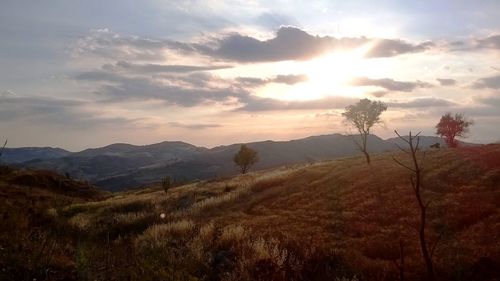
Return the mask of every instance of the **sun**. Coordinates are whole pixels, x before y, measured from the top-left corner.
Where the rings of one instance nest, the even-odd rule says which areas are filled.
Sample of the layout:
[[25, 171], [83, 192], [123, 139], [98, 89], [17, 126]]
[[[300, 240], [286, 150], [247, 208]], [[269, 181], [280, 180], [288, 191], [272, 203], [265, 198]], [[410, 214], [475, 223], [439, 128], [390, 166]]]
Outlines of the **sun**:
[[348, 50], [339, 50], [306, 62], [301, 62], [300, 70], [308, 76], [308, 81], [293, 86], [280, 98], [288, 100], [311, 100], [323, 98], [329, 96], [360, 96], [364, 95], [363, 89], [350, 87], [349, 83], [353, 78], [376, 72], [379, 64], [369, 62], [365, 57], [366, 53], [371, 49], [372, 45], [368, 44], [359, 48]]

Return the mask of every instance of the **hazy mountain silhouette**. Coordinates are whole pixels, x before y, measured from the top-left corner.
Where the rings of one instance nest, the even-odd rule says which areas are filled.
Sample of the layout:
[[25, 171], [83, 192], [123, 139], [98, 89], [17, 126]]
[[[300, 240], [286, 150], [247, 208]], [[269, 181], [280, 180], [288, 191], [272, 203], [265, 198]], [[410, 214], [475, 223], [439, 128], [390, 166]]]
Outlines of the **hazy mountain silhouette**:
[[[140, 146], [118, 143], [99, 148], [89, 149], [74, 153], [61, 150], [61, 155], [45, 153], [35, 154], [33, 158], [20, 164], [24, 166], [55, 170], [62, 173], [68, 173], [73, 177], [86, 179], [103, 188], [111, 190], [119, 190], [159, 181], [163, 176], [170, 175], [177, 181], [184, 181], [213, 178], [235, 174], [237, 170], [232, 160], [233, 155], [237, 152], [241, 144], [235, 144], [208, 149], [177, 141]], [[356, 155], [360, 153], [353, 142], [354, 136], [349, 136], [338, 134], [314, 136], [301, 139], [286, 141], [266, 141], [247, 143], [249, 147], [258, 151], [260, 160], [252, 169], [262, 169], [285, 165], [318, 161]], [[368, 148], [371, 153], [390, 151], [397, 149], [394, 143], [403, 144], [395, 138], [384, 140], [374, 135], [370, 135]], [[444, 146], [440, 138], [423, 136], [421, 140], [421, 147], [426, 149], [429, 145], [439, 142]], [[24, 148], [10, 149], [11, 156], [7, 159], [21, 159], [21, 156], [14, 157], [16, 149], [23, 155]], [[10, 161], [18, 163], [22, 161]]]
[[71, 154], [71, 152], [60, 148], [44, 147], [24, 147], [20, 148], [5, 148], [2, 153], [0, 161], [7, 163], [20, 163], [28, 161], [35, 159], [50, 159], [63, 157]]

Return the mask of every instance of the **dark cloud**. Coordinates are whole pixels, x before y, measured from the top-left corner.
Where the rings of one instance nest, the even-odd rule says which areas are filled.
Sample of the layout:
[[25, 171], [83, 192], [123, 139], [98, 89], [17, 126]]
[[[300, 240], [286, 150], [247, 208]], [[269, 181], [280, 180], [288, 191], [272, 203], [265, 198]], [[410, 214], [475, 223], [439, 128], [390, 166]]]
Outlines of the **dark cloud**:
[[76, 74], [74, 78], [77, 80], [86, 81], [108, 81], [117, 82], [121, 81], [123, 77], [115, 73], [110, 71], [100, 70], [95, 70], [93, 71], [86, 71]]
[[135, 36], [125, 36], [115, 33], [114, 33], [107, 29], [98, 29], [96, 30], [91, 30], [90, 34], [84, 37], [79, 38], [75, 44], [71, 48], [71, 53], [75, 56], [86, 56], [90, 54], [96, 56], [108, 58], [123, 59], [158, 60], [164, 57], [162, 50], [172, 44], [176, 46], [175, 42], [149, 39]]
[[167, 104], [187, 107], [191, 107], [207, 103], [218, 102], [223, 102], [231, 98], [238, 98], [249, 94], [245, 89], [231, 85], [230, 81], [226, 81], [210, 74], [202, 73], [195, 73], [181, 76], [175, 75], [166, 75], [155, 77], [131, 77], [101, 70], [80, 73], [75, 78], [78, 80], [102, 82], [96, 92], [97, 94], [102, 97], [104, 102], [120, 102], [126, 100], [135, 100], [139, 101], [148, 100], [158, 100], [166, 102]]
[[493, 89], [500, 89], [500, 75], [495, 75], [497, 76], [485, 77], [487, 78], [482, 78], [476, 81], [472, 86], [472, 88], [477, 89], [486, 89], [484, 88]]
[[300, 75], [279, 75], [269, 81], [276, 83], [282, 83], [286, 84], [291, 85], [306, 81], [309, 79], [307, 75], [303, 74], [298, 74]]
[[477, 47], [482, 48], [486, 48], [500, 50], [500, 35], [493, 35], [495, 36], [490, 36], [482, 39], [478, 39], [476, 40], [477, 44]]
[[[92, 31], [88, 36], [81, 38], [73, 47], [71, 52], [75, 55], [90, 54], [120, 60], [159, 60], [164, 58], [166, 49], [175, 50], [184, 54], [191, 54], [196, 53], [214, 58], [238, 62], [266, 62], [290, 60], [307, 60], [337, 49], [350, 49], [359, 47], [369, 43], [373, 44], [372, 48], [365, 56], [371, 58], [390, 57], [408, 53], [422, 52], [434, 46], [433, 42], [426, 42], [418, 44], [413, 44], [402, 40], [392, 39], [382, 39], [361, 37], [357, 38], [336, 38], [328, 36], [316, 36], [296, 27], [288, 26], [280, 26], [274, 38], [266, 40], [260, 40], [250, 36], [234, 33], [215, 39], [211, 39], [204, 42], [185, 42], [163, 39], [159, 40], [134, 36], [123, 36], [105, 29]], [[144, 69], [163, 69], [159, 66], [149, 65]], [[181, 71], [187, 69], [181, 67]], [[124, 65], [125, 68], [131, 65]]]
[[364, 56], [369, 58], [386, 57], [391, 57], [403, 54], [412, 53], [422, 52], [435, 46], [435, 44], [429, 41], [418, 44], [415, 45], [401, 40], [385, 39], [379, 39], [381, 40], [376, 40], [373, 48]]
[[440, 84], [442, 86], [449, 86], [456, 85], [457, 81], [453, 79], [438, 78], [436, 79]]
[[124, 61], [118, 61], [115, 65], [107, 64], [103, 66], [103, 69], [110, 70], [115, 70], [113, 69], [122, 70], [143, 74], [154, 73], [183, 73], [201, 71], [205, 71], [223, 69], [230, 68], [233, 66], [223, 65], [204, 66], [182, 65], [172, 65], [150, 64], [137, 64]]
[[187, 124], [176, 122], [170, 122], [167, 124], [173, 127], [188, 129], [197, 130], [205, 129], [209, 128], [213, 128], [222, 127], [222, 125], [218, 124]]
[[[319, 56], [324, 53], [338, 49], [347, 49], [359, 47], [370, 42], [375, 42], [373, 48], [365, 55], [370, 58], [383, 57], [390, 57], [402, 54], [419, 52], [424, 51], [434, 45], [430, 41], [415, 45], [401, 40], [383, 39], [369, 39], [364, 37], [356, 38], [342, 38], [338, 39], [330, 36], [314, 36], [298, 28], [287, 26], [279, 29], [274, 38], [262, 41], [252, 37], [243, 35], [236, 33], [222, 38], [215, 42], [215, 47], [197, 44], [192, 44], [193, 48], [207, 55], [233, 61], [244, 62], [257, 62], [272, 61], [295, 60], [307, 60]], [[183, 50], [187, 50], [186, 46], [183, 46]]]
[[352, 80], [350, 85], [359, 86], [375, 86], [383, 88], [389, 91], [395, 91], [410, 92], [418, 88], [429, 88], [434, 86], [429, 83], [418, 80], [414, 82], [402, 81], [397, 81], [389, 78], [377, 79], [372, 79], [365, 77], [360, 77]]
[[242, 86], [251, 88], [258, 87], [262, 86], [270, 82], [268, 81], [270, 80], [254, 77], [239, 77], [235, 78], [236, 82], [242, 85]]
[[417, 98], [409, 101], [403, 102], [389, 102], [386, 104], [390, 107], [405, 108], [422, 108], [443, 107], [448, 107], [455, 106], [456, 104], [450, 101], [443, 99], [430, 97], [428, 98]]
[[321, 99], [316, 100], [304, 101], [287, 101], [279, 100], [268, 98], [263, 98], [251, 96], [244, 100], [245, 105], [241, 107], [236, 109], [236, 111], [245, 111], [249, 112], [270, 111], [293, 110], [331, 109], [338, 109], [343, 108], [358, 101], [358, 99], [345, 97], [329, 97]]
[[491, 96], [480, 96], [475, 98], [476, 101], [484, 105], [495, 107], [498, 109], [500, 109], [500, 94], [499, 96], [495, 96], [489, 95]]
[[371, 92], [370, 95], [371, 95], [378, 98], [383, 97], [389, 93], [388, 91], [374, 91], [376, 92]]
[[296, 75], [278, 75], [274, 77], [270, 78], [245, 77], [238, 77], [234, 80], [246, 87], [250, 87], [250, 88], [262, 86], [269, 83], [279, 83], [283, 84], [292, 85], [306, 81], [309, 79], [307, 75], [303, 74]]

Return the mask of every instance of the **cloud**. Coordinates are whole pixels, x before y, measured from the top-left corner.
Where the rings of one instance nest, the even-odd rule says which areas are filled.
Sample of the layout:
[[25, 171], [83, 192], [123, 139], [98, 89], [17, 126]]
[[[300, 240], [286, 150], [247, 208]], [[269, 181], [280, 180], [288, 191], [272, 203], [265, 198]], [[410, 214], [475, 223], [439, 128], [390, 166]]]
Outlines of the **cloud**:
[[395, 91], [410, 92], [418, 88], [429, 88], [434, 86], [429, 83], [418, 80], [414, 82], [402, 81], [397, 81], [389, 78], [377, 79], [372, 79], [365, 77], [360, 77], [352, 80], [350, 85], [359, 86], [375, 86], [383, 88], [390, 91]]
[[176, 122], [170, 122], [167, 124], [173, 127], [188, 129], [194, 130], [198, 130], [210, 128], [215, 128], [222, 127], [222, 125], [218, 124], [202, 124], [204, 123], [196, 124], [188, 124]]
[[500, 108], [500, 96], [495, 96], [489, 95], [491, 96], [479, 96], [473, 99], [480, 103], [484, 105], [485, 105], [498, 108], [499, 110]]
[[132, 63], [125, 61], [118, 61], [115, 65], [109, 64], [103, 65], [103, 69], [110, 70], [122, 70], [141, 74], [156, 73], [182, 73], [214, 70], [231, 68], [233, 66], [223, 65], [202, 66], [186, 65], [172, 65], [150, 64], [138, 64]]
[[500, 50], [500, 35], [494, 35], [481, 39], [477, 39], [476, 42], [478, 48], [486, 48]]
[[436, 79], [440, 84], [442, 86], [449, 86], [456, 85], [457, 81], [453, 79], [438, 78]]
[[306, 81], [309, 79], [307, 75], [303, 74], [298, 74], [300, 75], [278, 75], [274, 78], [270, 80], [271, 82], [278, 83], [282, 83], [290, 85], [293, 85], [302, 82]]
[[249, 112], [270, 111], [297, 110], [327, 109], [338, 109], [343, 108], [358, 101], [358, 99], [345, 97], [336, 97], [338, 96], [324, 98], [315, 100], [305, 101], [287, 101], [268, 98], [263, 98], [251, 96], [244, 100], [245, 104], [241, 107], [236, 109], [235, 111], [245, 111]]
[[371, 95], [378, 98], [383, 97], [389, 93], [388, 91], [377, 91], [369, 93]]
[[171, 44], [177, 46], [174, 42], [162, 40], [156, 40], [134, 36], [124, 36], [113, 32], [108, 29], [92, 29], [88, 35], [80, 38], [70, 47], [70, 51], [73, 56], [85, 56], [92, 55], [100, 57], [120, 59], [158, 60], [163, 58], [164, 55], [162, 51], [163, 49]]
[[401, 40], [385, 39], [379, 39], [381, 40], [376, 40], [374, 45], [364, 57], [370, 58], [385, 57], [391, 57], [403, 54], [412, 53], [422, 52], [431, 48], [435, 46], [435, 44], [429, 41], [418, 44], [412, 44]]
[[250, 95], [248, 91], [241, 87], [234, 86], [228, 81], [206, 73], [196, 73], [185, 75], [166, 75], [154, 77], [132, 77], [110, 72], [99, 70], [81, 73], [75, 76], [75, 79], [82, 81], [102, 82], [95, 92], [102, 98], [104, 102], [121, 102], [125, 100], [134, 100], [138, 101], [151, 100], [159, 100], [171, 105], [186, 107], [191, 107], [203, 104], [218, 102], [224, 102], [232, 98], [239, 98], [243, 96]]
[[389, 102], [386, 104], [390, 107], [403, 108], [411, 108], [444, 107], [448, 107], [455, 106], [456, 104], [450, 101], [443, 99], [431, 97], [427, 97], [429, 98], [419, 98], [413, 99], [409, 101], [397, 102]]
[[477, 89], [486, 89], [484, 88], [493, 89], [500, 89], [500, 75], [495, 75], [497, 76], [493, 76], [479, 79], [472, 85], [472, 88]]
[[[426, 42], [415, 44], [398, 39], [371, 38], [361, 37], [349, 37], [337, 38], [329, 36], [323, 36], [313, 35], [299, 28], [291, 26], [281, 26], [277, 31], [275, 37], [267, 40], [260, 40], [256, 38], [238, 33], [233, 33], [225, 35], [215, 35], [201, 42], [185, 42], [168, 39], [154, 39], [135, 36], [126, 36], [115, 33], [107, 29], [92, 30], [89, 35], [81, 38], [71, 48], [72, 54], [76, 56], [91, 54], [97, 56], [119, 60], [160, 60], [165, 59], [165, 50], [176, 51], [184, 55], [196, 53], [218, 59], [243, 63], [256, 62], [268, 62], [290, 60], [307, 60], [338, 49], [350, 49], [360, 47], [372, 43], [372, 47], [365, 56], [369, 58], [390, 57], [410, 53], [422, 52], [435, 46], [432, 42]], [[145, 66], [129, 65], [125, 63], [121, 67], [138, 67], [144, 70], [157, 69], [166, 69], [159, 66], [149, 65]], [[183, 71], [191, 68], [179, 68]]]
[[99, 127], [108, 125], [113, 126], [119, 126], [130, 125], [138, 121], [138, 119], [130, 119], [119, 117], [105, 117], [102, 113], [88, 109], [94, 107], [88, 102], [78, 100], [60, 99], [42, 96], [33, 96], [29, 97], [17, 95], [15, 96], [0, 96], [0, 119], [3, 122], [28, 122], [31, 124], [42, 124], [44, 125], [68, 128]]
[[259, 87], [269, 83], [279, 83], [283, 84], [292, 85], [306, 81], [309, 79], [307, 75], [303, 74], [294, 75], [293, 73], [289, 75], [278, 75], [274, 77], [270, 78], [245, 77], [237, 77], [235, 80], [242, 85], [251, 88], [255, 87]]
[[10, 90], [0, 90], [0, 97], [14, 97], [18, 95], [14, 92]]
[[260, 24], [261, 25], [270, 29], [274, 29], [278, 28], [282, 26], [296, 25], [296, 20], [295, 20], [289, 16], [284, 14], [279, 14], [275, 12], [267, 12], [260, 14], [256, 19], [256, 23]]
[[[336, 38], [328, 36], [314, 36], [298, 28], [289, 26], [282, 26], [277, 32], [275, 37], [267, 40], [259, 40], [255, 38], [236, 33], [230, 35], [222, 38], [210, 44], [216, 46], [212, 47], [206, 45], [192, 44], [192, 48], [202, 53], [210, 56], [232, 61], [243, 62], [257, 62], [295, 60], [307, 60], [337, 49], [349, 49], [359, 47], [369, 43], [374, 42], [373, 48], [365, 55], [370, 58], [383, 57], [390, 57], [408, 53], [422, 52], [433, 46], [433, 43], [427, 42], [415, 45], [401, 40], [383, 39], [369, 39], [364, 37], [356, 38]], [[186, 46], [182, 45], [183, 50], [187, 50]]]

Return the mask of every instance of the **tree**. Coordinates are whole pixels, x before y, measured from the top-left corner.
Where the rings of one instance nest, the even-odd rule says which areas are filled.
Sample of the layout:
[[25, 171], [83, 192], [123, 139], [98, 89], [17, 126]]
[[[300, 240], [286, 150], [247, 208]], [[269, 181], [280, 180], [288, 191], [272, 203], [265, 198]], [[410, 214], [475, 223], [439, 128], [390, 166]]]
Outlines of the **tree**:
[[162, 181], [162, 187], [165, 193], [166, 194], [167, 194], [169, 189], [170, 189], [172, 185], [172, 181], [170, 176], [165, 176]]
[[411, 186], [415, 196], [419, 209], [420, 216], [418, 229], [419, 233], [419, 242], [423, 259], [427, 270], [427, 280], [431, 281], [435, 280], [434, 268], [432, 258], [439, 238], [435, 241], [433, 246], [429, 248], [427, 243], [426, 234], [427, 214], [427, 210], [430, 201], [424, 202], [421, 191], [422, 183], [422, 168], [423, 164], [421, 159], [420, 162], [418, 158], [419, 144], [419, 133], [413, 136], [410, 130], [408, 138], [402, 136], [395, 130], [396, 135], [409, 146], [409, 150], [398, 146], [399, 149], [408, 154], [411, 158], [411, 164], [409, 165], [403, 163], [393, 157], [393, 160], [398, 164], [411, 172], [410, 179]]
[[6, 140], [4, 144], [0, 149], [0, 159], [2, 155], [3, 154], [3, 150], [4, 150], [7, 144], [8, 140]]
[[436, 125], [437, 133], [441, 138], [443, 138], [446, 143], [449, 147], [457, 147], [458, 145], [457, 137], [466, 137], [466, 135], [469, 131], [469, 127], [473, 124], [473, 120], [467, 120], [463, 114], [456, 114], [453, 117], [451, 113], [447, 113], [441, 117], [440, 122]]
[[361, 142], [356, 140], [354, 141], [359, 150], [365, 155], [367, 163], [370, 164], [370, 157], [367, 148], [367, 143], [368, 137], [370, 133], [370, 129], [375, 125], [381, 122], [380, 116], [383, 112], [387, 110], [387, 105], [382, 102], [378, 101], [372, 101], [368, 99], [362, 99], [354, 105], [351, 105], [345, 108], [345, 112], [342, 113], [342, 115], [345, 119], [346, 123], [354, 127], [360, 134]]
[[241, 145], [240, 150], [234, 155], [233, 160], [237, 166], [239, 166], [241, 173], [244, 174], [259, 160], [257, 151], [254, 150], [248, 147], [245, 144]]

